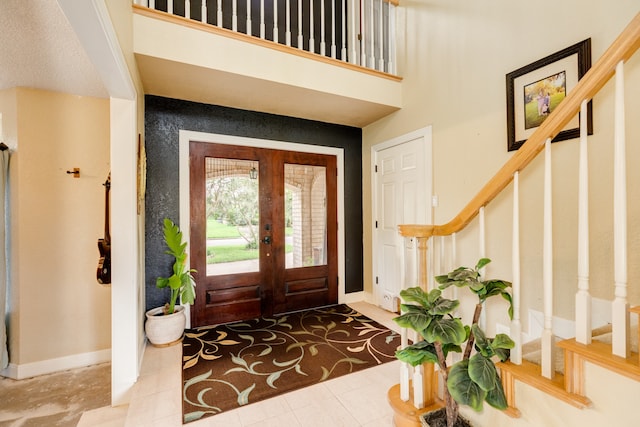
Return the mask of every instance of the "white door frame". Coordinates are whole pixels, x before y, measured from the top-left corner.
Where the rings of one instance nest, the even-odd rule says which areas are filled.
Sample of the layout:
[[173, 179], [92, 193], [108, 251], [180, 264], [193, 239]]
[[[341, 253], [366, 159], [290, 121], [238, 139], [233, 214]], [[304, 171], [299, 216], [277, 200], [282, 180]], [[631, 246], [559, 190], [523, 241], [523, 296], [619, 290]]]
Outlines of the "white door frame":
[[[344, 150], [340, 148], [254, 138], [181, 130], [179, 130], [179, 158], [180, 226], [188, 249], [190, 240], [190, 193], [189, 170], [189, 145], [191, 141], [275, 149], [318, 154], [335, 155], [337, 160], [337, 203], [338, 235], [338, 303], [345, 303], [353, 302], [353, 294], [345, 294], [345, 238], [344, 233], [345, 229], [344, 222]], [[190, 327], [190, 306], [185, 306], [187, 318], [187, 328]]]
[[[372, 198], [371, 221], [372, 245], [371, 249], [372, 253], [372, 275], [373, 283], [372, 285], [373, 293], [372, 297], [375, 304], [379, 305], [380, 292], [379, 285], [374, 281], [377, 274], [377, 269], [380, 264], [378, 257], [378, 250], [379, 240], [376, 228], [376, 221], [379, 217], [378, 208], [378, 200], [377, 187], [379, 174], [376, 173], [376, 168], [378, 157], [378, 153], [383, 150], [421, 138], [424, 142], [423, 151], [425, 169], [424, 174], [425, 184], [423, 188], [428, 192], [425, 202], [425, 218], [426, 224], [432, 223], [433, 219], [432, 197], [433, 193], [433, 173], [432, 150], [432, 127], [428, 126], [372, 146], [371, 149], [371, 190]], [[401, 283], [404, 283], [404, 271], [400, 268]], [[404, 266], [403, 252], [400, 256], [401, 266]]]

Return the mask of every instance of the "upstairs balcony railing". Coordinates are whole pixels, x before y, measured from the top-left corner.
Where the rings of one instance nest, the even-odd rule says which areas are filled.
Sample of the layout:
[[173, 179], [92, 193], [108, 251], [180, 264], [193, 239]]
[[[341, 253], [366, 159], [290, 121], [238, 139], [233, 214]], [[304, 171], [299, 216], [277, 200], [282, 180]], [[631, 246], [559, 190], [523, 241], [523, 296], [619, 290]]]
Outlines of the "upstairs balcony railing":
[[395, 8], [398, 0], [134, 0], [134, 4], [267, 40], [283, 45], [390, 74], [396, 74]]

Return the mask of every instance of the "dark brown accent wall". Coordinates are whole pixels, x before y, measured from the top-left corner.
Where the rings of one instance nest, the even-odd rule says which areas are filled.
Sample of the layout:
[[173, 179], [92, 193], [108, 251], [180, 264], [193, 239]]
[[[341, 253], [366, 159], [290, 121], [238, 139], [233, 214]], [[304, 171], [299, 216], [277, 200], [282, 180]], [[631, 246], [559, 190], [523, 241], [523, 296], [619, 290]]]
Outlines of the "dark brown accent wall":
[[344, 226], [346, 261], [345, 288], [347, 293], [363, 291], [363, 243], [362, 206], [362, 133], [360, 128], [351, 127], [269, 114], [147, 95], [145, 99], [145, 144], [147, 159], [146, 216], [145, 241], [146, 305], [147, 309], [163, 305], [169, 298], [168, 290], [155, 288], [156, 277], [169, 275], [172, 266], [171, 258], [164, 254], [164, 245], [162, 237], [162, 221], [165, 216], [179, 222], [179, 130], [185, 130], [341, 148], [344, 152], [345, 170], [345, 222]]

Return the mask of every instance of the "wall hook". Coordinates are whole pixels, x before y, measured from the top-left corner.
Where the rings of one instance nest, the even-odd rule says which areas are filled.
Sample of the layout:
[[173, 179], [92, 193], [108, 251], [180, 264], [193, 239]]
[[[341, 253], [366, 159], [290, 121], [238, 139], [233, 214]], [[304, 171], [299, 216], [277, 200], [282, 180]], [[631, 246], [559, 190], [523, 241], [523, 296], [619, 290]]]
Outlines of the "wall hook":
[[79, 178], [80, 176], [80, 169], [78, 168], [73, 168], [73, 170], [67, 170], [66, 173], [68, 174], [72, 174], [74, 178]]

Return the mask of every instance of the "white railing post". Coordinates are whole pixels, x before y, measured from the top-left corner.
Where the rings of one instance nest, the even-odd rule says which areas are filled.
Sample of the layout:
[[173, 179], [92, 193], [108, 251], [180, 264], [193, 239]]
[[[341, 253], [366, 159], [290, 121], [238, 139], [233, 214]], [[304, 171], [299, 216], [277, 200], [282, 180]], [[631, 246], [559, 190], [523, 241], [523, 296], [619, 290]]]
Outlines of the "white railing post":
[[190, 4], [190, 0], [185, 0], [185, 17], [186, 19], [190, 19], [191, 18], [190, 13], [190, 8], [191, 8]]
[[346, 0], [342, 0], [341, 27], [342, 32], [341, 45], [341, 60], [347, 62], [346, 45], [346, 19], [347, 13], [346, 4]]
[[[404, 242], [404, 277], [401, 283], [404, 289], [417, 285], [417, 262], [416, 237], [405, 237]], [[410, 398], [410, 380], [412, 368], [408, 363], [402, 362], [400, 368], [400, 396], [401, 400], [407, 402]], [[408, 330], [405, 328], [401, 328], [401, 348], [405, 348], [409, 345], [408, 338]]]
[[359, 21], [359, 15], [357, 12], [356, 4], [360, 4], [362, 0], [358, 3], [356, 3], [356, 0], [349, 0], [349, 10], [347, 16], [351, 17], [349, 29], [349, 43], [350, 49], [349, 62], [354, 64], [358, 64], [357, 47], [357, 40], [360, 35], [359, 28], [356, 23], [356, 16], [358, 16], [358, 23]]
[[167, 13], [172, 14], [173, 14], [174, 10], [174, 4], [173, 0], [168, 0], [167, 5]]
[[544, 173], [543, 244], [543, 296], [544, 328], [542, 333], [541, 348], [542, 357], [541, 361], [542, 375], [547, 378], [552, 379], [555, 374], [554, 351], [555, 346], [553, 332], [553, 261], [552, 238], [552, 189], [551, 138], [548, 138], [545, 144]]
[[616, 67], [615, 81], [614, 144], [614, 176], [613, 213], [614, 217], [613, 226], [615, 298], [612, 304], [612, 348], [613, 354], [622, 357], [628, 357], [629, 351], [629, 305], [627, 299], [627, 225], [626, 176], [625, 129], [624, 72], [624, 64], [621, 60]]
[[378, 38], [379, 42], [379, 63], [378, 68], [380, 71], [384, 71], [384, 63], [385, 65], [384, 56], [384, 24], [383, 26], [384, 18], [384, 9], [385, 1], [381, 0], [379, 2], [379, 32], [378, 30], [379, 36]]
[[510, 336], [515, 343], [514, 347], [511, 351], [510, 358], [513, 363], [519, 365], [522, 363], [522, 329], [520, 317], [520, 233], [519, 210], [519, 171], [515, 171], [513, 178], [513, 197], [512, 252], [512, 293], [513, 315], [510, 328]]
[[315, 53], [315, 45], [314, 24], [314, 2], [313, 0], [309, 0], [309, 52], [314, 53]]
[[206, 1], [202, 0], [201, 5], [201, 22], [206, 23], [207, 23], [207, 5]]
[[365, 0], [360, 0], [360, 8], [361, 12], [360, 17], [360, 65], [365, 67], [367, 66], [366, 51], [366, 43], [365, 41], [368, 29], [366, 23]]
[[252, 35], [252, 29], [251, 8], [251, 0], [247, 0], [246, 3], [247, 16], [246, 17], [246, 31], [245, 31], [247, 35]]
[[261, 39], [265, 39], [266, 28], [265, 23], [265, 19], [264, 0], [260, 0], [260, 37]]
[[321, 34], [320, 45], [320, 55], [325, 56], [326, 51], [325, 28], [325, 0], [320, 0], [320, 30]]
[[302, 34], [303, 28], [303, 18], [302, 20], [303, 13], [302, 9], [303, 5], [302, 4], [302, 0], [298, 0], [298, 38], [297, 36], [298, 44], [298, 49], [303, 49], [303, 32]]
[[[222, 4], [222, 0], [217, 0], [217, 21], [216, 23], [218, 27], [222, 27], [223, 25], [223, 21]], [[205, 3], [207, 2], [202, 2]]]
[[278, 31], [278, 8], [277, 6], [278, 2], [277, 0], [273, 0], [273, 12], [274, 16], [273, 21], [273, 41], [277, 43], [279, 38]]
[[369, 38], [370, 44], [370, 50], [369, 48], [370, 56], [370, 60], [365, 62], [365, 66], [370, 68], [375, 69], [376, 65], [375, 50], [375, 44], [374, 46], [376, 32], [375, 31], [375, 17], [374, 19], [375, 11], [374, 0], [369, 0], [370, 7], [369, 22], [369, 27], [370, 29], [367, 34]]
[[[484, 206], [479, 209], [479, 236], [478, 238], [479, 242], [479, 246], [478, 250], [479, 254], [479, 258], [486, 258], [486, 237], [485, 214], [485, 208]], [[486, 330], [486, 310], [484, 309], [480, 312], [480, 317], [478, 323], [481, 329]], [[482, 267], [479, 272], [484, 279], [486, 272], [486, 267]]]
[[291, 46], [291, 7], [290, 0], [286, 0], [286, 13], [285, 17], [286, 21], [285, 38], [285, 42], [287, 46]]
[[388, 9], [388, 38], [387, 51], [388, 59], [387, 57], [388, 64], [387, 73], [395, 73], [395, 39], [392, 34], [395, 34], [395, 13], [396, 9], [391, 3], [387, 3]]
[[335, 59], [336, 57], [336, 15], [335, 6], [336, 0], [331, 0], [331, 16], [332, 14], [331, 21], [331, 46], [330, 50], [331, 58]]
[[148, 7], [152, 9], [155, 9], [155, 0], [148, 0]]
[[237, 32], [237, 18], [238, 20], [237, 11], [237, 0], [233, 0], [232, 3], [232, 30], [235, 32]]
[[580, 141], [579, 164], [578, 203], [578, 289], [575, 300], [576, 341], [583, 344], [591, 344], [592, 338], [591, 311], [591, 297], [589, 291], [589, 225], [588, 182], [587, 113], [588, 100], [583, 100], [581, 105], [580, 118]]

